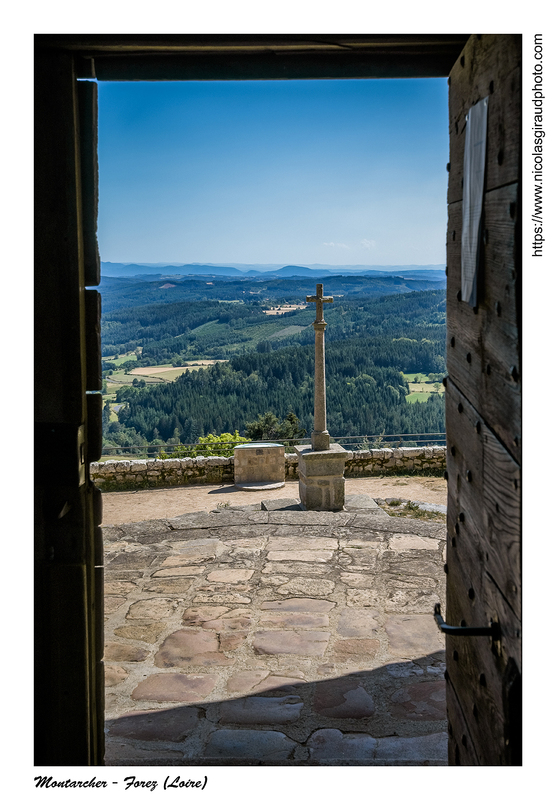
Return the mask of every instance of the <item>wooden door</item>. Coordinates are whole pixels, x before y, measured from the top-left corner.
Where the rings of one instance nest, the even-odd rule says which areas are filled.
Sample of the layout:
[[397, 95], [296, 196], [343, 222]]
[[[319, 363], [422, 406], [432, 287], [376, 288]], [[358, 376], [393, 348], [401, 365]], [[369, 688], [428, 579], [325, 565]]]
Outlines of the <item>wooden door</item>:
[[38, 47], [35, 54], [35, 556], [35, 672], [35, 765], [61, 766], [102, 764], [104, 711], [101, 500], [89, 477], [89, 463], [100, 458], [102, 439], [101, 415], [100, 294], [89, 287], [99, 285], [100, 273], [96, 235], [97, 168], [96, 163], [96, 84], [77, 81], [73, 56], [56, 51], [44, 52]]
[[[521, 453], [521, 256], [520, 251], [521, 35], [471, 36], [449, 75], [450, 148], [447, 249], [447, 366], [446, 395], [448, 514], [446, 623], [456, 626], [487, 626], [492, 622], [499, 623], [501, 638], [447, 636], [447, 693], [450, 765], [515, 765], [521, 763], [521, 495], [520, 471]], [[461, 259], [464, 152], [469, 108], [488, 96], [488, 111], [482, 223], [477, 278], [477, 297], [473, 306], [462, 299]]]

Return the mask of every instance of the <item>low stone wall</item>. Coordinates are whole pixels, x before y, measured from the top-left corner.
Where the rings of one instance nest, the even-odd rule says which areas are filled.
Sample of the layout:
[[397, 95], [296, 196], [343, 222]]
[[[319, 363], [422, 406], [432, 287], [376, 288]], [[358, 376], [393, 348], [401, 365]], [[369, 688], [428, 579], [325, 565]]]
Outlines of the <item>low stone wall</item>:
[[385, 448], [366, 451], [353, 451], [346, 462], [344, 477], [368, 477], [386, 474], [407, 474], [424, 472], [443, 473], [446, 469], [446, 446], [434, 446], [433, 447], [407, 448]]
[[[157, 488], [204, 484], [234, 483], [234, 458], [199, 456], [195, 458], [173, 459], [153, 459], [95, 462], [90, 465], [91, 477], [97, 487], [104, 491]], [[387, 448], [364, 451], [348, 451], [344, 476], [350, 478], [378, 476], [388, 474], [441, 473], [446, 469], [446, 447], [424, 447], [420, 448]], [[298, 455], [285, 453], [285, 481], [298, 481]]]

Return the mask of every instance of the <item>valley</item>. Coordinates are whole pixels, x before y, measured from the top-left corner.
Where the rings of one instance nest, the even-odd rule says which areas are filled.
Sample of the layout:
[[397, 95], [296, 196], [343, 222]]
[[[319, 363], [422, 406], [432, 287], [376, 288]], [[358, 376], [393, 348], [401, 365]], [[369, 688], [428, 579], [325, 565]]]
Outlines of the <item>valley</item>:
[[[301, 429], [312, 430], [314, 335], [311, 323], [316, 312], [305, 303], [305, 296], [315, 291], [315, 278], [251, 279], [243, 277], [240, 281], [211, 274], [211, 282], [187, 277], [174, 279], [171, 293], [165, 287], [167, 279], [103, 278], [101, 285], [103, 308], [102, 331], [104, 412], [104, 446], [111, 449], [186, 444], [206, 435], [237, 431], [244, 435], [246, 425], [269, 411], [281, 420], [293, 412]], [[445, 292], [442, 280], [411, 279], [397, 276], [356, 276], [325, 277], [325, 291], [335, 299], [326, 309], [326, 333], [328, 426], [333, 436], [379, 437], [383, 435], [436, 433], [444, 431], [443, 379], [445, 372]], [[228, 296], [216, 300], [213, 293]]]

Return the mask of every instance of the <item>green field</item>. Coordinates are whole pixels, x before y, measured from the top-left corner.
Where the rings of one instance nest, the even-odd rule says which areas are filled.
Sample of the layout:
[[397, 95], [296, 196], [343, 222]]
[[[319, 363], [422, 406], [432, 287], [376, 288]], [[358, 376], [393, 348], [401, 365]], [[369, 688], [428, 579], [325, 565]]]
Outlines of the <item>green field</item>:
[[428, 375], [421, 373], [402, 373], [405, 380], [409, 383], [415, 383], [416, 381], [423, 382], [428, 382]]
[[[114, 373], [106, 378], [108, 388], [115, 385], [119, 386], [124, 385], [131, 385], [134, 379], [138, 379], [145, 380], [146, 383], [160, 383], [163, 381], [155, 376], [145, 376], [131, 373], [127, 373], [123, 370], [115, 370]], [[172, 365], [167, 365], [168, 369], [172, 369]]]
[[116, 368], [126, 361], [137, 361], [137, 355], [133, 353], [134, 354], [128, 354], [117, 357], [105, 357], [102, 359], [104, 367]]
[[[170, 365], [161, 365], [160, 368], [164, 368], [164, 372], [150, 373], [149, 369], [157, 369], [148, 367], [135, 369], [130, 374], [132, 378], [139, 378], [144, 380], [148, 383], [159, 382], [172, 382], [185, 372], [194, 371], [204, 369], [209, 365], [195, 364], [178, 367], [173, 367]], [[211, 364], [214, 362], [211, 359]]]
[[292, 335], [301, 332], [306, 328], [303, 326], [295, 325], [291, 325], [284, 328], [273, 333], [268, 337], [269, 339], [276, 338], [280, 338]]
[[[268, 318], [259, 324], [250, 325], [233, 329], [234, 335], [240, 334], [240, 341], [225, 341], [226, 349], [229, 354], [243, 353], [246, 346], [254, 348], [260, 342], [267, 339], [287, 337], [303, 330], [305, 326], [301, 325], [291, 325], [279, 316]], [[194, 329], [196, 349], [206, 346], [208, 348], [224, 344], [222, 337], [225, 332], [221, 323], [217, 321], [210, 321]], [[193, 358], [201, 358], [197, 351]]]
[[[445, 391], [443, 386], [440, 382], [436, 382], [429, 381], [428, 376], [422, 373], [403, 373], [404, 379], [409, 383], [410, 394], [406, 396], [406, 403], [415, 403], [426, 402], [431, 394], [441, 394]], [[435, 388], [435, 383], [440, 383], [439, 388]]]
[[406, 403], [417, 403], [426, 402], [431, 394], [435, 392], [426, 392], [422, 391], [424, 392], [419, 392], [406, 395]]
[[[114, 369], [113, 374], [105, 378], [107, 390], [104, 396], [104, 401], [116, 402], [116, 393], [121, 387], [132, 385], [134, 379], [144, 380], [147, 385], [174, 382], [183, 372], [205, 369], [208, 365], [194, 362], [181, 367], [174, 367], [170, 364], [161, 364], [154, 367], [137, 368], [128, 373], [121, 369]], [[115, 360], [109, 359], [103, 359], [105, 366], [116, 367], [122, 362], [132, 360], [129, 355]], [[163, 369], [164, 372], [149, 374], [150, 369]], [[117, 416], [112, 411], [111, 421], [117, 421]], [[208, 359], [212, 365], [215, 359]], [[201, 362], [205, 359], [199, 359], [195, 361]]]

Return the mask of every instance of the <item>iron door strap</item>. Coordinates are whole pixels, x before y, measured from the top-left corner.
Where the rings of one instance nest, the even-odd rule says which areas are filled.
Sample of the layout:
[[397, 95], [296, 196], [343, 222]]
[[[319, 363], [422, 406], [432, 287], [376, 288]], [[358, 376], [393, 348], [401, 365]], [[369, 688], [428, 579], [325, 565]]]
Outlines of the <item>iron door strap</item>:
[[447, 624], [443, 619], [441, 615], [441, 609], [440, 604], [436, 603], [434, 609], [434, 618], [439, 628], [444, 634], [456, 636], [488, 636], [495, 640], [500, 639], [500, 628], [499, 623], [492, 621], [489, 627], [469, 627], [465, 625], [459, 626], [452, 626]]

